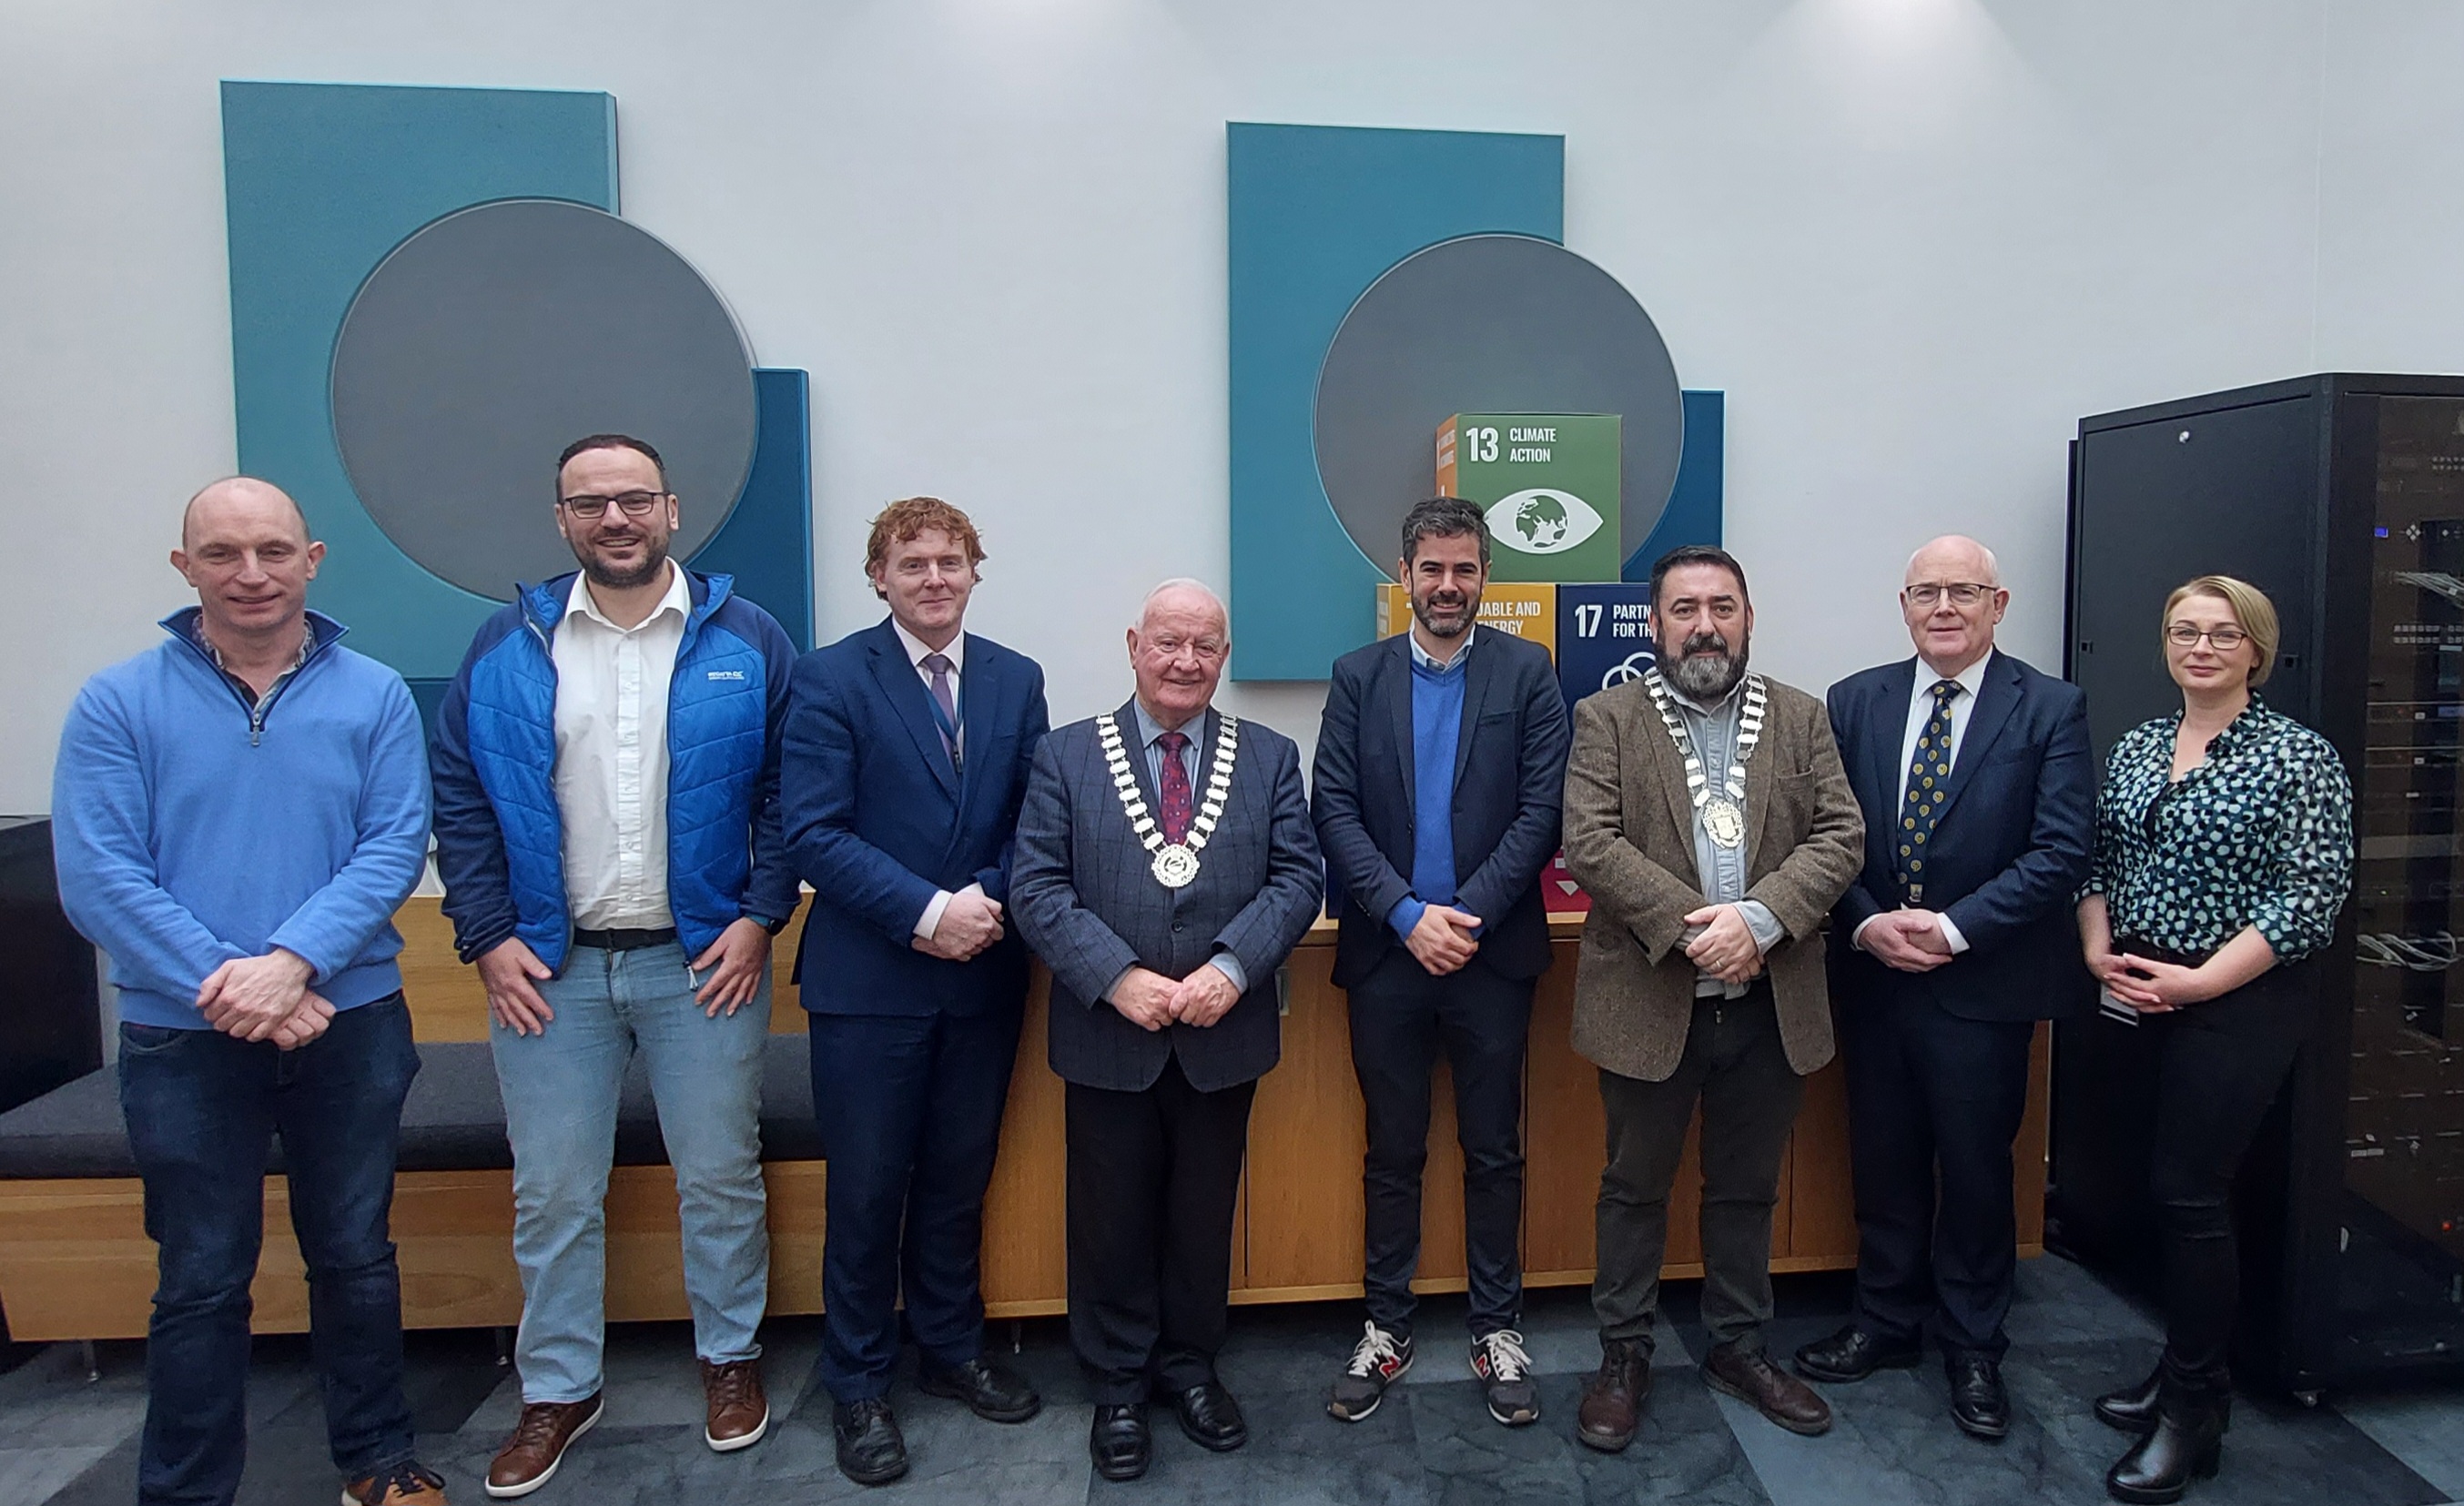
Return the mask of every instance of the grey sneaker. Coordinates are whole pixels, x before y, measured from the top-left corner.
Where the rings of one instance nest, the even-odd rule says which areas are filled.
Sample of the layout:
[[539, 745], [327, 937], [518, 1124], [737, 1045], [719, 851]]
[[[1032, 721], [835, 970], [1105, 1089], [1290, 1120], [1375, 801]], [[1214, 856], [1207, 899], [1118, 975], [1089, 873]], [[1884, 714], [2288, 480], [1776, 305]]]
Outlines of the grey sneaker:
[[1332, 1388], [1329, 1406], [1330, 1415], [1348, 1422], [1365, 1421], [1380, 1405], [1385, 1389], [1408, 1372], [1414, 1355], [1410, 1337], [1398, 1337], [1378, 1327], [1374, 1321], [1364, 1322], [1364, 1334]]
[[1539, 1412], [1536, 1386], [1529, 1374], [1529, 1363], [1522, 1336], [1516, 1330], [1501, 1329], [1475, 1339], [1470, 1347], [1470, 1369], [1485, 1386], [1487, 1408], [1498, 1422], [1509, 1426], [1525, 1426], [1537, 1420]]

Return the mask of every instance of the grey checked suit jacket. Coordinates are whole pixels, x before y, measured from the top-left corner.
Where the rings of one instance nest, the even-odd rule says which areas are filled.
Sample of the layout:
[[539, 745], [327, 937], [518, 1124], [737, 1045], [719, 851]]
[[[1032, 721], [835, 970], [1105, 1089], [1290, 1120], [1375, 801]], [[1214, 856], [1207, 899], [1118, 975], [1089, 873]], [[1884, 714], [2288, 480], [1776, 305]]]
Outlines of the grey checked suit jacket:
[[[1040, 747], [1032, 765], [1014, 848], [1009, 908], [1022, 935], [1053, 972], [1048, 1033], [1050, 1066], [1064, 1080], [1097, 1088], [1137, 1092], [1153, 1085], [1173, 1055], [1195, 1088], [1211, 1092], [1255, 1080], [1275, 1066], [1281, 1053], [1276, 972], [1320, 912], [1324, 870], [1306, 801], [1297, 745], [1257, 722], [1243, 719], [1226, 808], [1200, 858], [1200, 874], [1183, 889], [1168, 890], [1151, 874], [1149, 857], [1132, 831], [1103, 757], [1094, 722], [1089, 718], [1054, 731]], [[1220, 951], [1234, 955], [1249, 987], [1239, 1002], [1211, 1028], [1175, 1024], [1154, 1033], [1133, 1024], [1099, 996], [1133, 963], [1178, 980]], [[1133, 709], [1127, 703], [1116, 712], [1133, 772], [1151, 812], [1160, 808], [1136, 736]], [[1221, 720], [1210, 709], [1199, 736], [1201, 798]]]

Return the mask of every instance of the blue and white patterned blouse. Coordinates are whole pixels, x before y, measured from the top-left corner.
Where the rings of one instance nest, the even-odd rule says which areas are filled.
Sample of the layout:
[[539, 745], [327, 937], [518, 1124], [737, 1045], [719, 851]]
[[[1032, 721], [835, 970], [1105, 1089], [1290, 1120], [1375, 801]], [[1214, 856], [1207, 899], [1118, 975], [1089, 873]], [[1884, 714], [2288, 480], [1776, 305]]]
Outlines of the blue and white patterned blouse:
[[2180, 712], [2135, 727], [2110, 752], [2097, 807], [2093, 868], [2084, 892], [2106, 896], [2112, 929], [2178, 952], [2205, 956], [2248, 927], [2255, 928], [2284, 963], [2327, 945], [2350, 887], [2353, 854], [2351, 788], [2345, 768], [2321, 735], [2266, 706], [2254, 694], [2250, 706], [2211, 742], [2206, 758], [2176, 783], [2169, 778]]

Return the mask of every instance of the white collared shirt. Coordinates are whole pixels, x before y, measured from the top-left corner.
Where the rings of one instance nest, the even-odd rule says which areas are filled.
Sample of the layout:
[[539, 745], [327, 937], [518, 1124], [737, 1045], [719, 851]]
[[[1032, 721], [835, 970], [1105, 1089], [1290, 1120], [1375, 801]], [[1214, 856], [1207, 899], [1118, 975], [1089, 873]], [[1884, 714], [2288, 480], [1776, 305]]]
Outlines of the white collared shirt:
[[672, 925], [668, 878], [669, 710], [671, 675], [692, 605], [686, 572], [670, 561], [669, 588], [652, 614], [631, 629], [619, 627], [601, 611], [583, 576], [577, 577], [551, 646], [558, 678], [554, 716], [557, 753], [553, 783], [561, 813], [566, 891], [574, 926], [590, 929], [662, 928]]
[[[930, 698], [933, 675], [923, 661], [937, 651], [950, 660], [949, 677], [954, 704], [963, 709], [962, 685], [964, 634], [962, 629], [943, 649], [933, 649], [904, 627], [893, 616], [890, 621], [903, 649], [919, 675]], [[954, 897], [951, 891], [937, 890], [913, 927], [915, 936], [929, 941], [935, 934], [943, 914]], [[962, 757], [964, 750], [965, 725], [961, 719], [954, 743]], [[970, 884], [963, 892], [981, 892], [980, 884]]]
[[[1930, 670], [1920, 657], [1916, 665], [1898, 768], [1899, 777], [1891, 818], [1896, 821], [1899, 808], [1904, 805], [1908, 781], [1920, 737], [1933, 711], [1933, 688], [1944, 678]], [[1990, 646], [1987, 653], [1953, 679], [1961, 689], [1949, 699], [1950, 735], [1946, 761], [1953, 768], [1986, 674], [1995, 653]], [[1969, 949], [1969, 943], [1947, 915], [1938, 915], [1939, 927], [1954, 956]], [[1863, 929], [1875, 917], [1870, 917], [1852, 934], [1852, 943], [1861, 949]]]

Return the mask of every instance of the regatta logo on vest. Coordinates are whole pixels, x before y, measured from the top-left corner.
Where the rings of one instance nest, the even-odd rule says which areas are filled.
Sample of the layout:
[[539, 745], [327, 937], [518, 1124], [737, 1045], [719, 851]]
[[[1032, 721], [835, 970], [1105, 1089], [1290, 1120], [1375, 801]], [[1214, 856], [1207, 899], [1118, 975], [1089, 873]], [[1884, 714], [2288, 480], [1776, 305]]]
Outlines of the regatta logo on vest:
[[747, 677], [744, 671], [737, 669], [712, 669], [707, 672], [709, 681], [744, 681]]

